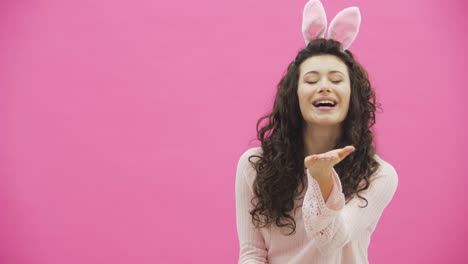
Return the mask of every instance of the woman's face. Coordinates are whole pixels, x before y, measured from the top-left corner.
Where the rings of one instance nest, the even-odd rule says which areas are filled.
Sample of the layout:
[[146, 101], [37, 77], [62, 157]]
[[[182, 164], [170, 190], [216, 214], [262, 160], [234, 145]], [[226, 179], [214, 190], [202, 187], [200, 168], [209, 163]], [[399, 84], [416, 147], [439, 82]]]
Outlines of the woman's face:
[[305, 60], [300, 66], [297, 95], [299, 100], [300, 110], [305, 121], [309, 124], [317, 126], [334, 126], [341, 123], [346, 117], [349, 107], [351, 89], [351, 85], [347, 67], [339, 58], [333, 55], [316, 55]]

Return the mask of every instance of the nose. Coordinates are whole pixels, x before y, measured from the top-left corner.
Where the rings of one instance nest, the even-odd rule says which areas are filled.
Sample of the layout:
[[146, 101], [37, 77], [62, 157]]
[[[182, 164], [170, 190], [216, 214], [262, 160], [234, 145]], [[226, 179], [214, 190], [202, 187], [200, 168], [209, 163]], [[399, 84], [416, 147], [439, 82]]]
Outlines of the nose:
[[331, 92], [331, 87], [330, 83], [326, 80], [324, 80], [320, 82], [319, 90], [318, 92], [320, 93], [324, 91]]

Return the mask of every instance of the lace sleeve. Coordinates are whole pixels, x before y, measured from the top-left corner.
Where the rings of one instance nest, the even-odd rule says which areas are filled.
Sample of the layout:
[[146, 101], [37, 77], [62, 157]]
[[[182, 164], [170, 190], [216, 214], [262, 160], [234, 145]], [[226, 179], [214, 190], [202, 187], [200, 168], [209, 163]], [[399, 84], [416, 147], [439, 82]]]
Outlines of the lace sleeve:
[[317, 241], [317, 245], [320, 251], [324, 254], [329, 254], [337, 251], [351, 240], [356, 238], [360, 234], [369, 226], [375, 223], [379, 219], [381, 214], [392, 198], [396, 190], [398, 181], [396, 172], [392, 166], [389, 165], [384, 168], [379, 169], [371, 178], [369, 188], [359, 194], [367, 199], [369, 204], [365, 208], [358, 207], [366, 205], [360, 198], [355, 197], [345, 205], [345, 198], [342, 189], [340, 178], [334, 169], [332, 169], [332, 175], [334, 182], [333, 190], [326, 202], [324, 200], [318, 183], [307, 170], [308, 184], [308, 188], [305, 195], [302, 207], [304, 225], [308, 237]]

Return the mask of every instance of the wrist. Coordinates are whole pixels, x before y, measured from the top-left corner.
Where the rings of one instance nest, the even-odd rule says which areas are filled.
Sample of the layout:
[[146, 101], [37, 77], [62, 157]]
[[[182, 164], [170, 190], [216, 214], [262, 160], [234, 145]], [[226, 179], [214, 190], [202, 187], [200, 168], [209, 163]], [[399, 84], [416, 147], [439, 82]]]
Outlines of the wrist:
[[328, 169], [316, 170], [312, 170], [308, 169], [311, 176], [318, 181], [321, 180], [319, 181], [326, 179], [331, 179], [332, 173], [332, 169], [330, 168], [326, 168]]

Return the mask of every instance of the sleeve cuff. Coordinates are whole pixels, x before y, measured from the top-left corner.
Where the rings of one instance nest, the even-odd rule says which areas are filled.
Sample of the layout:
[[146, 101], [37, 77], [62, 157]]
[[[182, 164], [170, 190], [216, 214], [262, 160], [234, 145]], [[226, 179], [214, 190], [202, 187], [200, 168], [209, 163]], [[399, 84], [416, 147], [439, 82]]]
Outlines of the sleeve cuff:
[[327, 208], [337, 211], [337, 210], [341, 210], [344, 206], [344, 204], [345, 198], [343, 193], [342, 192], [342, 187], [340, 179], [338, 175], [334, 169], [332, 167], [332, 177], [334, 184], [333, 182], [333, 187], [332, 191], [327, 200], [325, 204]]
[[324, 200], [318, 183], [310, 174], [308, 170], [307, 171], [308, 178], [310, 182], [309, 187], [313, 189], [316, 194], [317, 192], [316, 199], [318, 199], [318, 204], [321, 209], [323, 215], [333, 215], [343, 208], [345, 204], [345, 198], [342, 192], [342, 187], [341, 182], [338, 175], [334, 169], [332, 168], [333, 189], [328, 198], [326, 202]]

